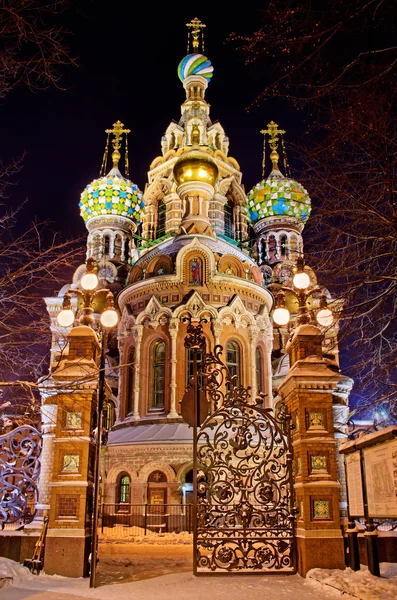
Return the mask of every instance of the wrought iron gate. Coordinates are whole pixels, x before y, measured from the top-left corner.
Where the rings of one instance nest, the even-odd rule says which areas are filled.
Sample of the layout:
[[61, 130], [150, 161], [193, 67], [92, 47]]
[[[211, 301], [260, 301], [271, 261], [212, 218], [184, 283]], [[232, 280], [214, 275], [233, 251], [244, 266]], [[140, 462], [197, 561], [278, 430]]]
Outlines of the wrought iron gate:
[[16, 526], [25, 524], [33, 520], [35, 512], [35, 505], [38, 499], [38, 480], [40, 472], [41, 434], [34, 426], [24, 425], [0, 436], [0, 530], [6, 525], [12, 525]]
[[[280, 406], [275, 415], [271, 409], [262, 408], [264, 396], [259, 396], [255, 403], [250, 397], [250, 388], [236, 386], [236, 376], [231, 376], [227, 367], [221, 360], [222, 346], [217, 346], [212, 353], [205, 353], [193, 380], [196, 400], [194, 429], [195, 487], [196, 518], [194, 532], [194, 575], [228, 572], [250, 573], [267, 572], [296, 573], [295, 514], [292, 474], [292, 449], [290, 431], [290, 418], [284, 406]], [[189, 324], [184, 346], [203, 351], [205, 341], [200, 324]], [[208, 399], [211, 414], [200, 420], [203, 391]]]

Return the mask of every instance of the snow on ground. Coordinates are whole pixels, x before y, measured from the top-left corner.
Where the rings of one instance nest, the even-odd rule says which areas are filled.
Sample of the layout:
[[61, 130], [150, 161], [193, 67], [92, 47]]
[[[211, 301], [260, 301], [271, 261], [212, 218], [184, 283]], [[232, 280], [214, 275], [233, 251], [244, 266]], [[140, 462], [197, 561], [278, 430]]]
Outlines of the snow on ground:
[[[89, 578], [69, 578], [58, 576], [49, 576], [42, 572], [38, 575], [32, 575], [27, 568], [9, 559], [0, 557], [0, 580], [6, 588], [0, 589], [0, 597], [9, 600], [73, 600], [90, 598], [98, 600], [109, 600], [110, 596], [122, 600], [140, 599], [149, 600], [185, 600], [189, 598], [193, 600], [240, 600], [244, 597], [254, 600], [266, 600], [270, 594], [278, 600], [335, 600], [343, 595], [343, 600], [397, 600], [397, 563], [381, 563], [381, 577], [373, 577], [364, 565], [358, 573], [349, 569], [341, 570], [312, 569], [304, 579], [298, 575], [246, 575], [194, 576], [191, 571], [178, 572], [178, 563], [176, 559], [174, 569], [167, 574], [148, 572], [137, 580], [101, 585], [95, 589], [89, 588]], [[119, 557], [120, 562], [131, 559]]]

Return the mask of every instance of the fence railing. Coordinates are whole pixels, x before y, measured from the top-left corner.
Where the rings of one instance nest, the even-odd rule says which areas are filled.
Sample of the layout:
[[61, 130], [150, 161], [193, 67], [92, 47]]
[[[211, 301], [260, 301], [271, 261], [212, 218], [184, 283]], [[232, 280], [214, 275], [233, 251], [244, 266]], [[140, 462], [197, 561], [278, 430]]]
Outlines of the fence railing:
[[99, 525], [103, 534], [109, 534], [113, 537], [140, 536], [144, 536], [156, 533], [172, 533], [193, 532], [193, 505], [147, 504], [129, 504], [123, 503], [113, 504], [105, 503], [101, 505], [99, 517], [100, 521]]

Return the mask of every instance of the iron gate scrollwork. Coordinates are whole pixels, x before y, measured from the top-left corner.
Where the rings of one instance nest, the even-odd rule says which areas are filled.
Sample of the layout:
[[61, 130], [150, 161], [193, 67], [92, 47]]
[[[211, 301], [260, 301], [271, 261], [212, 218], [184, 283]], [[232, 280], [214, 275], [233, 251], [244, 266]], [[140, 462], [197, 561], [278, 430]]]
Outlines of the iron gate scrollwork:
[[33, 520], [35, 512], [35, 505], [38, 499], [38, 480], [40, 472], [41, 434], [34, 426], [24, 425], [0, 436], [0, 528], [4, 528], [4, 524], [24, 524]]
[[[279, 406], [275, 415], [272, 409], [262, 407], [264, 396], [259, 396], [254, 402], [250, 396], [250, 388], [237, 386], [227, 367], [221, 360], [222, 346], [216, 346], [213, 353], [204, 353], [194, 383], [198, 399], [203, 390], [210, 405], [210, 415], [203, 420], [195, 436], [196, 472], [196, 519], [194, 533], [195, 558], [194, 575], [227, 572], [251, 573], [266, 572], [296, 573], [295, 512], [292, 473], [292, 450], [290, 428], [290, 417], [283, 405]], [[194, 325], [189, 323], [185, 347], [200, 348], [201, 323]]]

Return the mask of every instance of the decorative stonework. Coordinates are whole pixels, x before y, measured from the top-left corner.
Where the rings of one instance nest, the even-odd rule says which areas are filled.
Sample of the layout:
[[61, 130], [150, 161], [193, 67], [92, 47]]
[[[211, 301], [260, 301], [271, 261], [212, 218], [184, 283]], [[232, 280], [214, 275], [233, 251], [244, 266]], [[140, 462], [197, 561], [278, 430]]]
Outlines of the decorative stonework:
[[327, 458], [326, 456], [312, 455], [310, 458], [311, 467], [311, 471], [312, 473], [317, 472], [326, 472], [327, 470]]
[[62, 472], [74, 473], [78, 473], [79, 472], [80, 464], [80, 455], [78, 454], [64, 454], [63, 456], [62, 467]]
[[67, 429], [81, 429], [82, 427], [82, 412], [67, 412], [66, 415], [66, 420], [65, 424]]
[[330, 501], [327, 499], [312, 499], [312, 521], [317, 519], [322, 520], [331, 518], [331, 514]]

